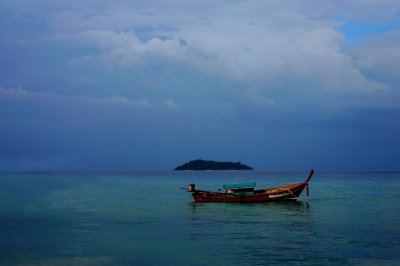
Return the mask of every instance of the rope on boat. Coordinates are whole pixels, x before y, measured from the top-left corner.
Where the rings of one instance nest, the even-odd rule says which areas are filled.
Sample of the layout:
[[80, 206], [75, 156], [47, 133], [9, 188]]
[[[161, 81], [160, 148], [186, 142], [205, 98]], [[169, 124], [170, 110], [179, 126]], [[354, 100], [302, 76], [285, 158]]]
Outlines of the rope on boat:
[[297, 200], [298, 198], [293, 192], [286, 187], [285, 187], [288, 192]]

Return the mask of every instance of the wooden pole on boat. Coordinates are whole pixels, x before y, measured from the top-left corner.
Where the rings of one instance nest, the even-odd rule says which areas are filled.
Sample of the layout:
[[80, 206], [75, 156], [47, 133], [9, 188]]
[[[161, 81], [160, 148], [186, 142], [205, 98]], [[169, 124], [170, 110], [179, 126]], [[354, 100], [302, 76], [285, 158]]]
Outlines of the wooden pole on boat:
[[312, 177], [314, 173], [314, 171], [312, 168], [307, 179], [305, 182], [306, 190], [307, 199], [307, 203], [308, 203], [309, 195], [309, 184], [308, 184]]
[[311, 179], [314, 173], [314, 171], [312, 168], [307, 179], [305, 182], [306, 183], [308, 183]]

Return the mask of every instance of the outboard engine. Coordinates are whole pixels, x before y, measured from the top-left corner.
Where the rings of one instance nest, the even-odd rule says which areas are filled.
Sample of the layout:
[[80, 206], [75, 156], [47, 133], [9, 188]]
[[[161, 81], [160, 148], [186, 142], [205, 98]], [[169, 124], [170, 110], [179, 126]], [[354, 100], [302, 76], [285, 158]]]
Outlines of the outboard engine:
[[195, 192], [195, 184], [189, 184], [187, 188], [188, 192]]

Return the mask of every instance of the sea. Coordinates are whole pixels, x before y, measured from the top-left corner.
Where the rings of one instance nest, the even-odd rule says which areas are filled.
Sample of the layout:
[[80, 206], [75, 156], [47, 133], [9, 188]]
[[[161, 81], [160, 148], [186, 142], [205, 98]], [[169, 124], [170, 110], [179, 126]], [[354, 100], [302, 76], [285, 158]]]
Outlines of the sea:
[[259, 189], [302, 182], [306, 179], [309, 171], [230, 171], [118, 173], [60, 173], [0, 174], [0, 265], [7, 265], [400, 265], [400, 171], [321, 171], [317, 169], [310, 183], [310, 196], [303, 193], [297, 202], [283, 202], [248, 204], [210, 203], [195, 203], [190, 194], [183, 189], [190, 183], [195, 183], [198, 189], [217, 190], [227, 183], [256, 182]]

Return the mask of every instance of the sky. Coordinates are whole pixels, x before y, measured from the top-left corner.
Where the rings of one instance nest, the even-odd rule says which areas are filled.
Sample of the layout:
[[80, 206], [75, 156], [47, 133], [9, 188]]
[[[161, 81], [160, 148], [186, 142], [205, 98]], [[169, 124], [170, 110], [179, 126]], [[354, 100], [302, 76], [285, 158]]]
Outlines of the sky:
[[283, 0], [160, 1], [97, 0], [75, 1], [34, 0], [26, 1], [2, 0], [0, 4], [0, 172], [49, 171], [149, 171], [170, 170], [190, 160], [201, 159], [247, 163], [257, 170], [357, 169], [400, 169], [400, 2], [396, 0], [324, 0], [291, 1]]

